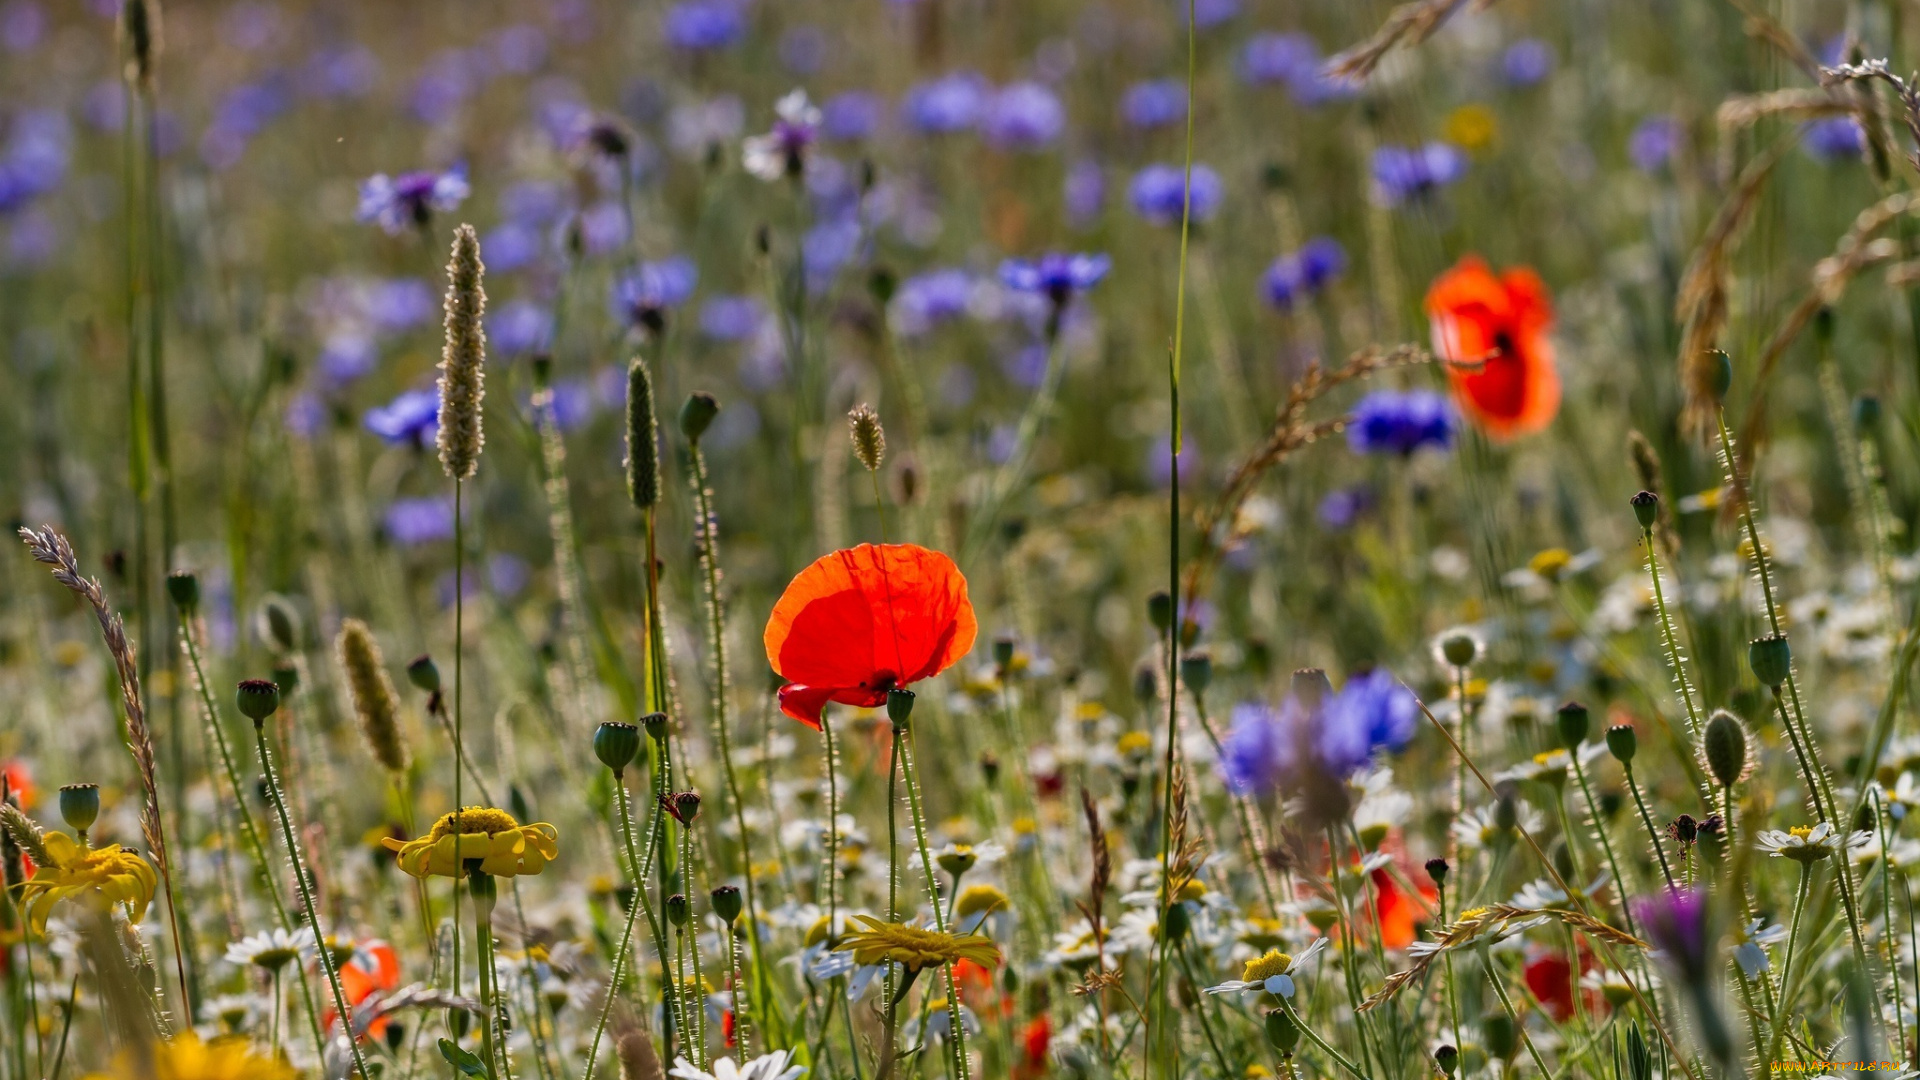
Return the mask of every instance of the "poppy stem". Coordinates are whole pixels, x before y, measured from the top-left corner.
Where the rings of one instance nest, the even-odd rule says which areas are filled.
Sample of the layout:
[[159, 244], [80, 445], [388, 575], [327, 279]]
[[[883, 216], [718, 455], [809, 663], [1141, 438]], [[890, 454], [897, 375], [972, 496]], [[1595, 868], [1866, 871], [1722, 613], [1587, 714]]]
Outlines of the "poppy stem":
[[[929, 850], [924, 815], [920, 800], [913, 753], [911, 729], [898, 733], [897, 740], [901, 741], [900, 761], [908, 792], [910, 812], [915, 832], [916, 843], [926, 877], [926, 887], [937, 930], [943, 934], [947, 932], [946, 918], [941, 908], [936, 867]], [[965, 1046], [965, 1033], [952, 964], [946, 964], [945, 969], [950, 1029], [950, 1046], [957, 1075], [963, 1080], [970, 1076], [970, 1062]]]

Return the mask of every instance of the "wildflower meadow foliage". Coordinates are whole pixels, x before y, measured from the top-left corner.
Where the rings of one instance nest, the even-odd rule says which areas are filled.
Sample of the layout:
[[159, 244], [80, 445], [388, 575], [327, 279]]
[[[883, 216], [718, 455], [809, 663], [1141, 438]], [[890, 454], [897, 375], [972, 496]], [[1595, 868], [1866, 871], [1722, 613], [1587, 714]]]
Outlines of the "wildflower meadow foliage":
[[0, 1080], [1696, 1080], [1842, 1071], [1920, 1078], [1920, 552], [1920, 18], [1898, 0], [520, 0], [0, 0], [0, 505], [19, 540], [0, 579]]

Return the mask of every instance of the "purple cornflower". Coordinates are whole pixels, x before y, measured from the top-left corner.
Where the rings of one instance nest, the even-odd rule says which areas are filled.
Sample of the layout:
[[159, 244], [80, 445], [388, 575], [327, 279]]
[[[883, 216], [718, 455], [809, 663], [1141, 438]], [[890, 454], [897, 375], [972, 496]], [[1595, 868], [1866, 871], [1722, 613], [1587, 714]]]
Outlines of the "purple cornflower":
[[1505, 50], [1501, 58], [1501, 75], [1507, 84], [1514, 87], [1529, 87], [1544, 81], [1552, 72], [1556, 58], [1552, 47], [1542, 40], [1529, 38], [1514, 43]]
[[1323, 527], [1331, 531], [1342, 531], [1354, 525], [1360, 517], [1371, 509], [1373, 502], [1372, 494], [1364, 488], [1356, 487], [1332, 491], [1322, 499], [1316, 508], [1316, 518]]
[[1444, 396], [1431, 390], [1418, 389], [1406, 392], [1380, 390], [1369, 393], [1357, 404], [1347, 424], [1346, 432], [1350, 449], [1363, 454], [1397, 454], [1407, 457], [1425, 446], [1443, 450], [1450, 447], [1454, 432], [1455, 419], [1452, 407]]
[[1653, 173], [1667, 166], [1681, 147], [1685, 134], [1685, 129], [1678, 119], [1669, 115], [1656, 115], [1645, 119], [1633, 130], [1628, 143], [1628, 153], [1635, 166], [1644, 172]]
[[[1162, 225], [1177, 225], [1181, 220], [1186, 185], [1182, 167], [1165, 164], [1153, 164], [1136, 173], [1130, 185], [1129, 194], [1134, 210], [1151, 223]], [[1212, 217], [1222, 198], [1222, 187], [1217, 174], [1209, 166], [1194, 164], [1192, 168], [1190, 205], [1188, 211], [1193, 222], [1204, 222]]]
[[947, 134], [971, 129], [978, 123], [986, 105], [989, 88], [984, 79], [975, 73], [960, 72], [917, 85], [909, 93], [903, 107], [904, 118], [916, 130], [925, 134]]
[[328, 409], [317, 394], [303, 390], [295, 395], [288, 403], [283, 416], [283, 422], [287, 431], [298, 439], [310, 439], [318, 434], [328, 419]]
[[1434, 141], [1418, 147], [1382, 146], [1375, 151], [1372, 164], [1375, 198], [1384, 206], [1392, 207], [1423, 198], [1459, 180], [1466, 173], [1466, 155], [1449, 143]]
[[1077, 227], [1084, 226], [1099, 216], [1105, 200], [1106, 190], [1105, 174], [1097, 161], [1082, 158], [1068, 172], [1064, 182], [1064, 200], [1069, 223]]
[[821, 111], [812, 105], [803, 89], [795, 89], [780, 99], [775, 107], [776, 119], [771, 130], [765, 134], [749, 137], [743, 141], [743, 166], [750, 174], [767, 181], [799, 177], [805, 173], [808, 148], [816, 138], [822, 119]]
[[1148, 129], [1172, 125], [1184, 119], [1186, 113], [1187, 97], [1185, 86], [1181, 80], [1169, 78], [1139, 82], [1128, 88], [1121, 100], [1121, 114], [1126, 123], [1134, 127]]
[[517, 299], [501, 306], [486, 317], [486, 328], [488, 341], [500, 356], [509, 357], [539, 352], [548, 348], [554, 322], [552, 313], [545, 308], [526, 299]]
[[[501, 192], [498, 201], [501, 214], [510, 222], [529, 225], [547, 225], [557, 220], [566, 212], [568, 201], [567, 192], [559, 184], [548, 181], [527, 180], [514, 183]], [[489, 257], [489, 270], [492, 261]]]
[[643, 264], [614, 281], [611, 298], [614, 314], [628, 323], [657, 333], [664, 325], [665, 311], [684, 303], [691, 295], [697, 281], [697, 270], [691, 260], [680, 255], [662, 261]]
[[1852, 116], [1832, 116], [1814, 120], [1806, 124], [1802, 130], [1802, 146], [1814, 159], [1828, 162], [1847, 159], [1859, 159], [1865, 148], [1864, 132]]
[[916, 336], [927, 332], [941, 324], [964, 316], [969, 310], [974, 288], [973, 277], [961, 269], [947, 268], [930, 271], [911, 277], [902, 282], [892, 302], [894, 314], [900, 331], [905, 336]]
[[1351, 677], [1337, 694], [1323, 705], [1312, 743], [1321, 762], [1337, 775], [1350, 776], [1367, 765], [1378, 752], [1396, 753], [1407, 747], [1416, 732], [1419, 715], [1418, 703], [1411, 691], [1382, 668]]
[[48, 26], [44, 11], [31, 0], [14, 0], [0, 7], [0, 45], [12, 52], [25, 52], [32, 49], [40, 43]]
[[370, 336], [357, 330], [343, 329], [329, 335], [323, 345], [317, 360], [318, 367], [327, 382], [335, 386], [343, 386], [372, 372], [377, 365], [379, 357], [377, 345]]
[[409, 108], [416, 118], [430, 124], [440, 124], [452, 119], [467, 99], [479, 89], [483, 76], [479, 66], [466, 50], [448, 49], [436, 55], [413, 82], [409, 97]]
[[1287, 311], [1318, 293], [1344, 272], [1347, 262], [1344, 250], [1338, 242], [1330, 237], [1320, 236], [1309, 240], [1299, 251], [1280, 256], [1271, 264], [1263, 278], [1263, 293], [1269, 304], [1282, 311]]
[[1014, 291], [1046, 295], [1056, 311], [1064, 307], [1074, 294], [1086, 291], [1103, 279], [1111, 268], [1111, 258], [1104, 254], [1085, 254], [1047, 253], [1036, 260], [1008, 259], [1001, 264], [999, 276], [1003, 285]]
[[424, 389], [407, 390], [387, 404], [369, 409], [363, 416], [363, 425], [389, 444], [409, 444], [418, 448], [426, 446], [435, 436], [439, 404], [437, 391]]
[[482, 246], [485, 256], [485, 263], [489, 273], [508, 273], [525, 267], [538, 259], [544, 247], [540, 229], [518, 222], [508, 221], [485, 234]]
[[1241, 53], [1240, 70], [1243, 80], [1255, 85], [1292, 84], [1305, 73], [1316, 71], [1320, 62], [1319, 47], [1310, 36], [1299, 33], [1257, 35], [1248, 40]]
[[464, 164], [444, 172], [417, 171], [390, 177], [384, 173], [373, 176], [362, 184], [358, 215], [359, 220], [376, 222], [390, 235], [399, 235], [411, 226], [424, 229], [430, 224], [434, 213], [453, 211], [464, 201], [470, 192]]
[[991, 146], [1013, 150], [1038, 150], [1055, 141], [1064, 129], [1066, 120], [1065, 110], [1057, 95], [1049, 88], [1037, 82], [1023, 81], [1004, 86], [988, 100], [981, 122], [982, 133]]
[[70, 137], [67, 121], [57, 112], [33, 110], [15, 116], [4, 152], [0, 154], [0, 213], [11, 211], [56, 188], [65, 176], [68, 168]]
[[370, 283], [362, 302], [365, 315], [377, 330], [389, 333], [399, 332], [434, 321], [441, 309], [441, 299], [426, 280], [415, 278], [393, 278]]
[[394, 543], [408, 547], [451, 538], [454, 532], [454, 511], [451, 498], [443, 497], [397, 498], [390, 504], [384, 518], [385, 533]]
[[831, 39], [825, 30], [815, 25], [801, 25], [788, 30], [781, 38], [778, 51], [783, 65], [793, 74], [804, 76], [817, 74], [825, 64], [830, 54]]
[[[1240, 0], [1192, 0], [1193, 4], [1192, 12], [1194, 25], [1201, 30], [1209, 29], [1224, 23], [1239, 14], [1241, 7]], [[1189, 11], [1187, 0], [1175, 0], [1175, 4], [1184, 24]]]
[[364, 46], [322, 46], [309, 56], [298, 78], [299, 89], [306, 97], [325, 99], [362, 97], [370, 93], [379, 77], [380, 67], [376, 55]]
[[492, 38], [491, 46], [494, 59], [502, 71], [515, 75], [529, 75], [540, 69], [548, 58], [549, 46], [546, 34], [538, 27], [526, 24], [518, 24], [501, 28]]
[[665, 40], [675, 48], [692, 52], [714, 51], [733, 46], [745, 36], [747, 29], [745, 17], [737, 4], [720, 0], [689, 0], [669, 8], [664, 21]]
[[1696, 985], [1708, 979], [1711, 957], [1709, 894], [1704, 888], [1690, 889], [1669, 888], [1635, 901], [1633, 905], [1635, 917], [1647, 938], [1687, 982]]
[[719, 341], [737, 341], [749, 338], [758, 332], [765, 319], [764, 307], [759, 300], [749, 296], [716, 296], [707, 300], [701, 308], [699, 319], [701, 331], [706, 337]]
[[802, 263], [807, 285], [814, 292], [824, 291], [843, 268], [859, 254], [863, 230], [857, 218], [848, 216], [822, 223], [807, 231], [801, 242]]
[[1297, 742], [1296, 733], [1304, 723], [1304, 709], [1290, 696], [1278, 709], [1261, 702], [1243, 703], [1232, 708], [1230, 730], [1222, 741], [1218, 767], [1223, 781], [1237, 795], [1262, 797], [1276, 793], [1295, 766]]
[[827, 100], [822, 107], [821, 128], [827, 138], [839, 141], [857, 141], [871, 137], [878, 125], [883, 108], [881, 100], [875, 95], [860, 91], [849, 91]]

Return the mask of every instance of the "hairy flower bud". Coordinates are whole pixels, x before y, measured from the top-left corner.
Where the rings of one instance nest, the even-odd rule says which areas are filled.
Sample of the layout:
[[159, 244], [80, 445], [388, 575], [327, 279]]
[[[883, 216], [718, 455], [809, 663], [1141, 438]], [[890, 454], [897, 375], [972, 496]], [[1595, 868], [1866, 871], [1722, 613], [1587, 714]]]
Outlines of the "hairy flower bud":
[[1749, 751], [1751, 741], [1742, 721], [1731, 712], [1722, 709], [1713, 711], [1702, 732], [1701, 756], [1709, 771], [1723, 788], [1730, 788], [1746, 778], [1753, 766]]

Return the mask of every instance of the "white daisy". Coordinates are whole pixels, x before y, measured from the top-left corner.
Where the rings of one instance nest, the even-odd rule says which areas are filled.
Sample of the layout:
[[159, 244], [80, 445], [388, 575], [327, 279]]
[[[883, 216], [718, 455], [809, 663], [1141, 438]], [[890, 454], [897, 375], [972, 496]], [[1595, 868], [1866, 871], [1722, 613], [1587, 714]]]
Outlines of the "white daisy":
[[1203, 989], [1205, 993], [1212, 994], [1263, 992], [1290, 999], [1296, 990], [1293, 976], [1312, 963], [1326, 945], [1326, 937], [1318, 937], [1297, 957], [1273, 949], [1245, 963], [1242, 979], [1229, 981]]

